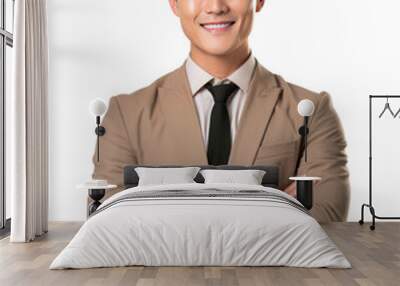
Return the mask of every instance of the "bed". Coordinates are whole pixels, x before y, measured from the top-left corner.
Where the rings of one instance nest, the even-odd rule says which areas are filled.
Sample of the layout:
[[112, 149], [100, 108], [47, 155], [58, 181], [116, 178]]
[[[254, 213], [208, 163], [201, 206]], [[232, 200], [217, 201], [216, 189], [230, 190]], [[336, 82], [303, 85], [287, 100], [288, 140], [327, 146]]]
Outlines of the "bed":
[[104, 201], [85, 223], [71, 241], [50, 265], [50, 269], [89, 268], [96, 267], [112, 267], [138, 265], [151, 266], [273, 266], [351, 268], [350, 263], [327, 235], [318, 223], [298, 201], [276, 188], [278, 184], [278, 169], [274, 166], [254, 166], [250, 167], [236, 166], [200, 166], [201, 170], [214, 168], [235, 170], [250, 169], [261, 169], [265, 171], [260, 184], [214, 183], [205, 182], [200, 174], [196, 175], [193, 183], [138, 185], [139, 175], [135, 172], [137, 166], [126, 166], [124, 173], [125, 190], [116, 194]]

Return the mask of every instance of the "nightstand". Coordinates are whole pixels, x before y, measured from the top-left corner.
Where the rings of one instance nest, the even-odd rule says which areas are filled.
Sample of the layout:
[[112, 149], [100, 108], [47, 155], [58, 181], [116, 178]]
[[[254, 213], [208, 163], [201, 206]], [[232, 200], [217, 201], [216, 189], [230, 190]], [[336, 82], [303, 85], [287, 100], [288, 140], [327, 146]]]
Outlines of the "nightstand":
[[89, 204], [88, 209], [87, 215], [89, 216], [94, 212], [97, 210], [97, 209], [101, 204], [100, 200], [104, 197], [106, 191], [117, 187], [117, 185], [111, 185], [99, 186], [82, 184], [77, 186], [78, 189], [83, 189], [88, 190], [88, 195], [93, 201], [93, 202]]

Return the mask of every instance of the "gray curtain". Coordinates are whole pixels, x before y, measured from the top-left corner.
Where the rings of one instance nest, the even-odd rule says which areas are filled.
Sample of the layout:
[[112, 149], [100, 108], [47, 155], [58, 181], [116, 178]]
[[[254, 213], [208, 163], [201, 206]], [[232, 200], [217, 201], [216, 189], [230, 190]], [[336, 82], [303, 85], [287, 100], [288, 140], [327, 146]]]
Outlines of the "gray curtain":
[[48, 228], [48, 106], [48, 56], [46, 0], [16, 0], [15, 5], [14, 57], [13, 86], [11, 102], [11, 110], [9, 119], [11, 124], [10, 168], [11, 204], [11, 231], [10, 242], [26, 242], [30, 241], [46, 232]]

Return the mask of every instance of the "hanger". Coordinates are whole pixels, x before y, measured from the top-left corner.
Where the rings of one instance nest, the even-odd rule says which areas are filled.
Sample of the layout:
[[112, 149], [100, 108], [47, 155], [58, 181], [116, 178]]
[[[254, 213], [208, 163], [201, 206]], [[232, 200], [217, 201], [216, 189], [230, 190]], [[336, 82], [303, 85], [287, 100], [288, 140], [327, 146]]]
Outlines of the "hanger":
[[394, 113], [391, 108], [388, 100], [388, 97], [386, 97], [387, 101], [385, 105], [384, 109], [380, 115], [379, 116], [380, 119], [386, 111], [386, 110], [390, 110], [388, 111], [393, 115], [391, 116], [396, 117], [400, 110], [395, 114], [397, 115], [394, 115]]
[[400, 112], [400, 107], [399, 109], [394, 116], [396, 119], [397, 116]]

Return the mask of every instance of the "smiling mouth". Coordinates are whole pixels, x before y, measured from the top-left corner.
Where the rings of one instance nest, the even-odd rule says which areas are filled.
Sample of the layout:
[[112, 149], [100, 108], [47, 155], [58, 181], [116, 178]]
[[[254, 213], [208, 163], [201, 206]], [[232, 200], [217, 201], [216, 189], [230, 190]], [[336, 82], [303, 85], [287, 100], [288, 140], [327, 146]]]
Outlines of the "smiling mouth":
[[229, 21], [225, 22], [219, 22], [200, 24], [200, 26], [201, 26], [205, 29], [210, 32], [224, 32], [228, 30], [229, 28], [235, 24], [235, 21]]

